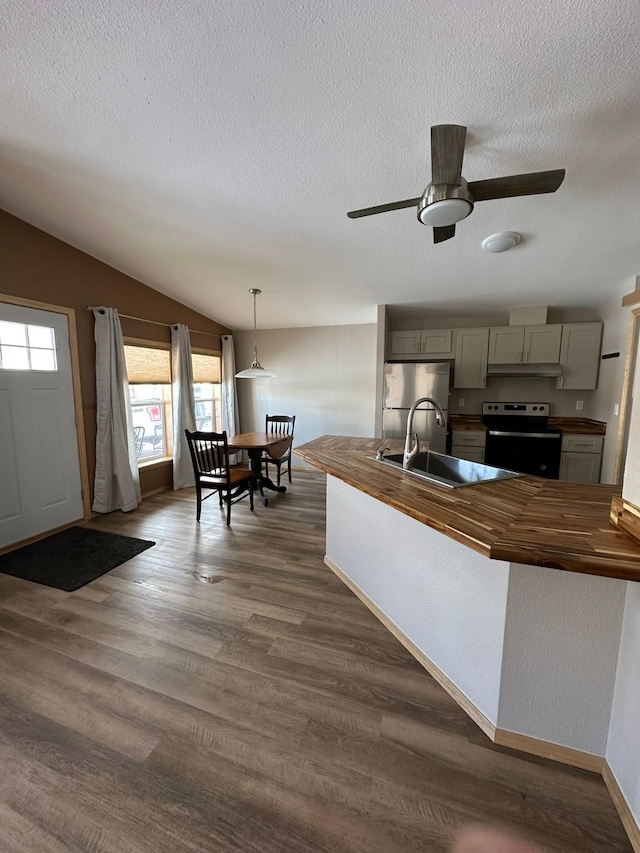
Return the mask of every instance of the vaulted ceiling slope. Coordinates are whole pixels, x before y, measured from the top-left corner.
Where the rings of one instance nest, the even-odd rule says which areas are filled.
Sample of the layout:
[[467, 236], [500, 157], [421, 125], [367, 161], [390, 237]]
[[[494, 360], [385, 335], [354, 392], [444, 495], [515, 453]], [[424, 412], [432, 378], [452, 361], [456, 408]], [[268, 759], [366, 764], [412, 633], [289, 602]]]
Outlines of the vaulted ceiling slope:
[[[470, 309], [525, 304], [596, 305], [640, 271], [639, 206], [640, 196], [640, 4], [635, 0], [555, 0], [520, 4], [509, 0], [179, 0], [48, 0], [4, 0], [0, 23], [0, 207], [231, 327], [248, 328], [253, 323], [250, 287], [262, 288], [257, 314], [261, 328], [374, 322], [376, 304], [418, 304]], [[411, 209], [350, 221], [347, 210], [420, 195], [430, 178], [429, 126], [443, 122], [469, 127], [463, 174], [469, 180], [564, 167], [568, 176], [556, 194], [484, 202], [458, 227], [456, 239], [437, 245]], [[482, 252], [481, 239], [503, 229], [522, 233], [521, 245], [502, 256]]]

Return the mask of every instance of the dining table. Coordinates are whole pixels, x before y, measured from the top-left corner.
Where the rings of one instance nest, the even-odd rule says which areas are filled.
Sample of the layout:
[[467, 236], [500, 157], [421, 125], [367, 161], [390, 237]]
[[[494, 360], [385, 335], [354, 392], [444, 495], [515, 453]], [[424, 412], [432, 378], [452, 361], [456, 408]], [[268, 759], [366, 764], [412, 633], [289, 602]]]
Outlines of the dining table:
[[248, 452], [250, 468], [253, 474], [256, 488], [264, 505], [268, 507], [268, 500], [264, 493], [265, 489], [280, 493], [286, 492], [286, 486], [278, 486], [262, 471], [263, 451], [271, 458], [277, 458], [283, 455], [291, 446], [293, 438], [276, 432], [247, 432], [228, 437], [227, 442], [230, 453], [243, 450]]

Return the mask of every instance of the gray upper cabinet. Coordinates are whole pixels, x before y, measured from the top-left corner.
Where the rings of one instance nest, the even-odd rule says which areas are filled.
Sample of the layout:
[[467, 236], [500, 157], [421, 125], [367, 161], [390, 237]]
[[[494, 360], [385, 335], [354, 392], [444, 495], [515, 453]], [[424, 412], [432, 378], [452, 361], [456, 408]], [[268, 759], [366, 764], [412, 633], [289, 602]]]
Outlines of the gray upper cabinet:
[[486, 388], [487, 368], [487, 358], [489, 338], [489, 328], [478, 328], [476, 329], [456, 329], [454, 387], [459, 388]]
[[397, 331], [391, 332], [390, 339], [390, 355], [416, 355], [420, 354], [421, 342], [421, 330], [414, 330], [412, 331]]
[[577, 323], [573, 324], [553, 324], [534, 326], [509, 326], [486, 328], [391, 331], [389, 342], [389, 357], [418, 361], [455, 358], [454, 388], [486, 388], [487, 376], [487, 364], [560, 364], [562, 374], [557, 381], [557, 388], [571, 390], [591, 390], [597, 387], [603, 323]]
[[563, 389], [592, 390], [597, 388], [602, 334], [602, 323], [563, 324], [560, 357], [560, 363], [562, 370], [562, 376], [558, 379], [557, 387]]
[[525, 327], [524, 336], [523, 361], [538, 364], [548, 363], [557, 364], [560, 359], [560, 351], [563, 325], [557, 324]]
[[521, 327], [513, 326], [490, 328], [488, 363], [493, 364], [538, 363], [559, 363], [562, 329], [562, 325], [544, 325], [540, 326]]
[[509, 326], [492, 328], [489, 331], [489, 341], [488, 364], [511, 364], [521, 362], [524, 344], [524, 327]]
[[396, 356], [413, 355], [428, 358], [453, 358], [455, 333], [453, 329], [435, 329], [429, 330], [395, 331], [390, 334], [390, 356]]

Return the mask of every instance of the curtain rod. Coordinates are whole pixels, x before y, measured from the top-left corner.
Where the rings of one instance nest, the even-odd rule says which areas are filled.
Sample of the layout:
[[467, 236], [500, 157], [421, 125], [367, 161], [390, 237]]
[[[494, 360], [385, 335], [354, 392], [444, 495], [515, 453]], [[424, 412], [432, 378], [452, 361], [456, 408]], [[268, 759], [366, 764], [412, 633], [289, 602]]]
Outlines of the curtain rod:
[[[169, 324], [161, 322], [119, 313], [118, 316], [124, 318], [147, 323], [163, 326], [169, 328], [174, 324]], [[205, 332], [193, 329], [190, 329], [190, 332], [203, 335], [215, 337], [221, 337], [220, 334]], [[86, 310], [90, 311], [97, 310], [97, 308], [93, 306], [87, 306]]]

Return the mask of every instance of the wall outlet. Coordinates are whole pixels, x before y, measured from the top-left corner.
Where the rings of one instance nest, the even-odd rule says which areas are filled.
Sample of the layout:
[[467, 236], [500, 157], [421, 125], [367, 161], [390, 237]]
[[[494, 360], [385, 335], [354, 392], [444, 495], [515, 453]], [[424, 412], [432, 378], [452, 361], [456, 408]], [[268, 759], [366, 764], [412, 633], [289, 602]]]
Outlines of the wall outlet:
[[463, 398], [459, 398], [458, 403], [459, 407], [464, 407], [465, 403], [465, 399]]
[[617, 403], [615, 404], [614, 405], [614, 416], [618, 416], [619, 414], [619, 404]]
[[577, 400], [576, 403], [576, 410], [581, 411], [583, 410], [584, 406], [584, 401], [580, 400]]

